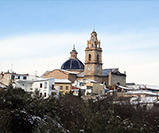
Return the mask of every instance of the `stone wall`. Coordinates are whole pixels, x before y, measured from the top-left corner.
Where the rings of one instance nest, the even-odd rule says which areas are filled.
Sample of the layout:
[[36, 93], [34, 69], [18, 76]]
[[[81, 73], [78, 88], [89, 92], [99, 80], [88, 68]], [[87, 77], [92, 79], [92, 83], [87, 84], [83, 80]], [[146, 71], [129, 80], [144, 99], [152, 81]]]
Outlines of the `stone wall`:
[[115, 84], [119, 82], [121, 86], [122, 85], [125, 86], [126, 84], [126, 76], [124, 75], [111, 74], [111, 71], [109, 74], [109, 85], [111, 85]]

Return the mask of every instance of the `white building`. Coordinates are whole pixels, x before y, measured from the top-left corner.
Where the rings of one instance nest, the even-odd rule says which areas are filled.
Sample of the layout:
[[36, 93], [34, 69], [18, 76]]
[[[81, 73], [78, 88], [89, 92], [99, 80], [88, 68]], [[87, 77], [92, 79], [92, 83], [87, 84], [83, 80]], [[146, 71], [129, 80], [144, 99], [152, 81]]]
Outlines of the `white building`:
[[87, 96], [87, 94], [91, 94], [93, 91], [93, 85], [92, 87], [91, 83], [98, 83], [96, 81], [88, 79], [82, 79], [81, 81], [79, 80], [75, 80], [75, 81], [72, 85], [73, 87], [78, 88], [79, 88], [79, 89], [75, 89], [72, 91], [78, 91], [76, 92], [78, 95], [78, 92], [80, 88], [81, 90], [83, 95]]
[[34, 92], [36, 89], [39, 90], [40, 96], [44, 96], [42, 97], [47, 98], [51, 95], [54, 95], [55, 93], [55, 95], [58, 99], [59, 93], [59, 89], [58, 85], [56, 88], [55, 85], [55, 78], [39, 78], [35, 77], [35, 78], [28, 77], [28, 79], [19, 79], [15, 80], [15, 88], [21, 88], [28, 92]]

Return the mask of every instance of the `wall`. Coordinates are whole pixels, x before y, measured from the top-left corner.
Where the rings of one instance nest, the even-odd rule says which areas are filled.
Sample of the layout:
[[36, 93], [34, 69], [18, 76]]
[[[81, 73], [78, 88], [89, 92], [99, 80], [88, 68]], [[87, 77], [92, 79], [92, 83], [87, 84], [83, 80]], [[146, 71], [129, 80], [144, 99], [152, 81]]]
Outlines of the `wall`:
[[11, 79], [10, 75], [12, 74], [8, 73], [5, 73], [3, 77], [2, 76], [1, 74], [0, 77], [0, 82], [8, 86], [10, 81], [10, 77]]
[[125, 86], [126, 84], [126, 76], [122, 75], [111, 74], [113, 73], [109, 72], [109, 73], [109, 85], [111, 85], [115, 84], [119, 82], [121, 86], [122, 85]]
[[93, 83], [93, 93], [100, 95], [104, 94], [104, 92], [103, 85], [97, 84], [98, 83]]
[[108, 80], [109, 78], [105, 76], [106, 77], [102, 77], [102, 83], [105, 82], [107, 87], [109, 83]]
[[55, 69], [57, 70], [53, 70], [53, 71], [48, 73], [44, 75], [44, 78], [49, 78], [62, 79], [67, 79], [70, 80], [73, 84], [76, 79], [76, 74], [72, 74], [61, 70]]
[[[71, 90], [71, 84], [63, 83], [55, 83], [56, 88], [58, 85], [59, 87], [59, 92], [63, 94], [69, 93]], [[61, 91], [60, 86], [63, 86], [63, 89]], [[66, 86], [68, 86], [68, 90], [66, 90]]]
[[69, 74], [68, 76], [68, 80], [69, 80], [73, 83], [74, 83], [76, 79], [76, 75], [74, 74]]

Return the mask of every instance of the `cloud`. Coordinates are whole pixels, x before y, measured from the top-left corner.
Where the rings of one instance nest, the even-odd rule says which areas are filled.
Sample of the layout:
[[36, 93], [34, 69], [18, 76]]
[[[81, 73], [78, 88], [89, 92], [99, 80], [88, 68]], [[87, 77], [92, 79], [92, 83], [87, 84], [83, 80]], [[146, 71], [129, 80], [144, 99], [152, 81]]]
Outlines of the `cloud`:
[[[62, 63], [68, 59], [70, 55], [69, 52], [71, 51], [74, 44], [76, 45], [76, 50], [79, 52], [78, 57], [84, 64], [85, 56], [85, 49], [87, 45], [87, 40], [90, 39], [90, 34], [85, 32], [75, 33], [68, 32], [66, 33], [38, 33], [25, 35], [21, 35], [13, 37], [9, 37], [0, 40], [1, 51], [0, 54], [0, 70], [5, 71], [11, 68], [11, 64], [13, 64], [13, 70], [19, 73], [26, 73], [35, 74], [35, 71], [37, 71], [38, 75], [42, 75], [45, 71], [50, 70], [56, 69], [61, 67]], [[128, 76], [127, 77], [127, 82], [131, 81], [139, 83], [159, 84], [157, 80], [157, 76], [159, 73], [159, 64], [158, 60], [159, 54], [159, 41], [158, 39], [159, 33], [147, 32], [143, 32], [138, 33], [134, 32], [130, 33], [124, 32], [119, 34], [101, 33], [98, 35], [98, 39], [101, 40], [101, 44], [103, 51], [103, 68], [112, 68], [119, 67], [122, 72], [126, 71]]]

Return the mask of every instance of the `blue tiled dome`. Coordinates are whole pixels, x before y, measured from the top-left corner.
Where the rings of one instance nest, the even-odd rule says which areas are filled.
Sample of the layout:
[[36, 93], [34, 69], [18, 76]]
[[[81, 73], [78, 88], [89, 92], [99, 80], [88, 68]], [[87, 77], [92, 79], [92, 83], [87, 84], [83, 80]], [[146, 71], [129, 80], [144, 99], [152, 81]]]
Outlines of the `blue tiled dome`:
[[70, 70], [84, 70], [84, 65], [80, 60], [76, 58], [72, 59], [71, 58], [62, 64], [61, 69]]

